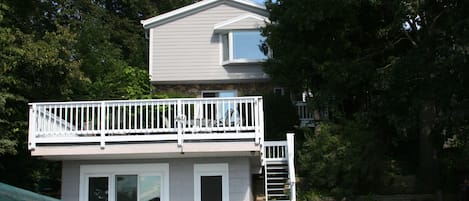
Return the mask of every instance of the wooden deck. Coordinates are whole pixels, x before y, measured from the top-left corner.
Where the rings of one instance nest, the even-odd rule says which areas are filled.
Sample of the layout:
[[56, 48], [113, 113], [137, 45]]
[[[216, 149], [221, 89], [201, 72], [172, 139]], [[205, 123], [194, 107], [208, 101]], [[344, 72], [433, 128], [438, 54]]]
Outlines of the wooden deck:
[[217, 98], [162, 99], [103, 101], [69, 102], [35, 103], [30, 103], [29, 136], [29, 149], [33, 150], [40, 146], [66, 145], [73, 146], [81, 144], [98, 144], [103, 149], [109, 143], [164, 142], [175, 141], [179, 147], [186, 141], [234, 140], [253, 141], [256, 145], [263, 141], [264, 131], [262, 97], [255, 97]]

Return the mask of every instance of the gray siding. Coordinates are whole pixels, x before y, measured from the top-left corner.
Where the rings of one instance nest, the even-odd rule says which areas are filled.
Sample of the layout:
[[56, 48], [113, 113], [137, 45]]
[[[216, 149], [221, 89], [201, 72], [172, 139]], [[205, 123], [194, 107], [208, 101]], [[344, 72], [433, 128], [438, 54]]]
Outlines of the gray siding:
[[186, 83], [190, 82], [195, 83], [207, 83], [211, 81], [249, 80], [268, 79], [267, 75], [264, 73], [260, 64], [251, 64], [227, 66], [221, 66], [220, 53], [219, 34], [215, 33], [213, 29], [215, 24], [243, 15], [251, 13], [250, 11], [227, 4], [220, 4], [207, 9], [152, 28], [150, 34], [151, 40], [150, 49], [150, 68], [151, 80], [162, 83], [169, 83], [173, 82]]
[[193, 200], [194, 196], [194, 164], [209, 163], [228, 163], [229, 169], [229, 193], [230, 201], [253, 201], [250, 168], [250, 162], [249, 158], [243, 157], [226, 157], [224, 158], [197, 158], [175, 159], [120, 160], [85, 161], [64, 161], [62, 171], [62, 201], [78, 201], [79, 197], [80, 165], [101, 164], [127, 164], [150, 163], [169, 163], [169, 169], [170, 201], [184, 201]]
[[61, 199], [65, 201], [69, 200], [70, 201], [78, 201], [79, 199], [79, 190], [80, 172], [80, 168], [79, 163], [76, 163], [65, 161], [63, 162], [62, 163], [62, 179], [61, 194], [62, 198]]

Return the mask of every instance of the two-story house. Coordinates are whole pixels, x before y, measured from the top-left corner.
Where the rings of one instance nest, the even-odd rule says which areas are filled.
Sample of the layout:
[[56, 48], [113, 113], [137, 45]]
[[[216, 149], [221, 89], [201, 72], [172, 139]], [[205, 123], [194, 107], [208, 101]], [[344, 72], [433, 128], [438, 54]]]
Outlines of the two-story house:
[[260, 93], [271, 88], [268, 83], [268, 77], [262, 70], [261, 63], [267, 56], [269, 48], [260, 48], [262, 38], [258, 29], [268, 23], [266, 7], [246, 0], [204, 0], [185, 7], [142, 21], [143, 26], [149, 39], [149, 72], [152, 83], [162, 92], [181, 92], [195, 98], [131, 100], [30, 103], [29, 136], [29, 148], [33, 156], [62, 161], [62, 201], [75, 201], [117, 200], [212, 201], [295, 200], [295, 173], [293, 159], [293, 134], [289, 134], [286, 141], [264, 141], [264, 123], [263, 100], [261, 96], [246, 96]]

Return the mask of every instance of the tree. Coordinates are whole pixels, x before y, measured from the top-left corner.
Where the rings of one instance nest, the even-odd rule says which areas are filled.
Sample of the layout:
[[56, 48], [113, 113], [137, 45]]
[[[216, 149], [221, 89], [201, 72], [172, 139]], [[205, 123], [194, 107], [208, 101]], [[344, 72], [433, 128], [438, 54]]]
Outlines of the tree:
[[0, 53], [0, 130], [0, 181], [38, 191], [38, 183], [45, 178], [59, 177], [60, 173], [53, 171], [57, 164], [32, 159], [27, 148], [27, 136], [28, 102], [44, 100], [67, 100], [73, 95], [74, 87], [78, 87], [80, 83], [87, 81], [78, 68], [77, 61], [71, 60], [73, 53], [72, 47], [75, 41], [74, 35], [65, 27], [57, 26], [54, 32], [45, 31], [37, 33], [25, 33], [15, 24], [9, 24], [13, 21], [10, 17], [16, 14], [15, 4], [0, 3], [0, 43], [2, 47]]
[[[469, 72], [466, 67], [468, 63], [468, 31], [465, 27], [469, 24], [468, 3], [464, 1], [358, 1], [336, 0], [293, 1], [280, 0], [266, 3], [272, 23], [262, 31], [267, 37], [267, 44], [273, 49], [274, 57], [266, 62], [265, 69], [275, 81], [296, 89], [307, 89], [313, 92], [312, 108], [329, 111], [331, 124], [346, 125], [350, 122], [358, 122], [366, 135], [370, 135], [373, 143], [383, 148], [384, 157], [397, 160], [417, 161], [419, 184], [421, 192], [434, 192], [442, 187], [439, 166], [443, 161], [438, 158], [444, 151], [443, 145], [448, 137], [459, 136], [460, 146], [467, 146], [467, 138], [461, 134], [467, 131], [469, 110], [467, 104], [469, 99], [468, 94], [464, 92], [468, 85]], [[367, 167], [369, 163], [365, 160], [362, 165]], [[342, 131], [339, 135], [352, 135]], [[406, 153], [401, 151], [404, 146]], [[407, 152], [419, 153], [413, 155]]]
[[[27, 148], [28, 110], [28, 102], [103, 99], [130, 99], [150, 97], [150, 88], [147, 69], [147, 43], [144, 32], [139, 21], [193, 2], [189, 0], [154, 1], [150, 0], [127, 1], [115, 0], [79, 1], [66, 0], [8, 0], [0, 2], [0, 181], [39, 192], [42, 182], [49, 179], [58, 184], [60, 177], [60, 164], [32, 158]], [[59, 187], [53, 186], [57, 192]]]

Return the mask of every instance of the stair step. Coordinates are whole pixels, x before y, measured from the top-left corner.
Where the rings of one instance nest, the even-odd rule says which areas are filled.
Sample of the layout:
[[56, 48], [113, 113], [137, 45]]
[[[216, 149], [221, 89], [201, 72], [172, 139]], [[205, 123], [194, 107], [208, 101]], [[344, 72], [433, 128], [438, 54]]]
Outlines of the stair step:
[[285, 185], [279, 185], [268, 187], [267, 186], [267, 190], [273, 189], [277, 189], [288, 190], [290, 189], [290, 185], [283, 184]]
[[288, 178], [282, 177], [269, 177], [267, 178], [268, 182], [270, 180], [284, 180], [284, 181], [288, 180]]
[[288, 166], [267, 166], [267, 169], [270, 170], [288, 170]]
[[269, 194], [268, 197], [285, 197], [290, 195], [284, 194]]
[[273, 186], [280, 185], [286, 185], [286, 181], [285, 183], [271, 183], [267, 182], [267, 185]]
[[284, 191], [288, 189], [282, 188], [267, 188], [268, 191]]
[[276, 182], [278, 183], [268, 183], [267, 181], [267, 186], [270, 187], [268, 186], [276, 188], [274, 187], [276, 186], [280, 186], [284, 187], [284, 186], [288, 185], [285, 181], [285, 183]]
[[271, 172], [267, 171], [267, 175], [272, 174], [288, 174], [288, 172]]

